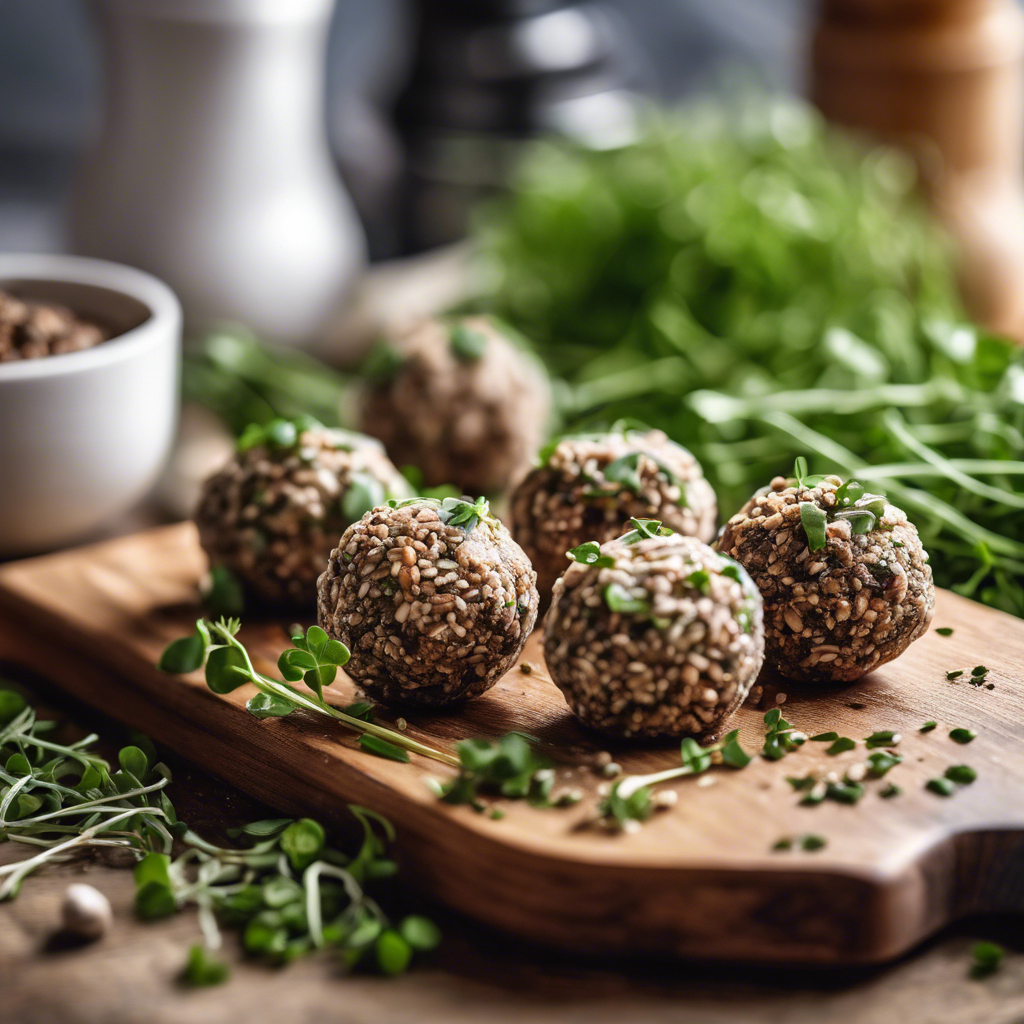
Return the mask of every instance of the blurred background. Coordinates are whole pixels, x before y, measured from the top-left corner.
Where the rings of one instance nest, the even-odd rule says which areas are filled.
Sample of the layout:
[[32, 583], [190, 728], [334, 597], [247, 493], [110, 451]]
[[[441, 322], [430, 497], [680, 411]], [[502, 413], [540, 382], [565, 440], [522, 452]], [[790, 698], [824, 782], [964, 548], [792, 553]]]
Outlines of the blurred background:
[[[56, 251], [62, 243], [59, 207], [77, 156], [100, 127], [101, 73], [98, 40], [81, 0], [6, 0], [0, 7], [0, 250]], [[809, 0], [605, 0], [599, 8], [614, 20], [610, 39], [591, 53], [563, 35], [567, 63], [581, 68], [580, 80], [568, 86], [582, 93], [622, 85], [668, 100], [715, 87], [738, 69], [770, 87], [786, 91], [803, 89]], [[383, 176], [397, 174], [399, 114], [395, 109], [413, 68], [418, 5], [410, 0], [339, 0], [331, 25], [327, 65], [328, 125], [332, 147], [363, 214], [374, 256], [381, 258], [414, 244], [375, 206], [374, 171]], [[522, 17], [564, 4], [494, 4], [495, 18], [517, 8]], [[557, 49], [565, 28], [544, 31]]]
[[[0, 6], [0, 253], [77, 254], [140, 269], [168, 284], [184, 307], [183, 428], [158, 494], [160, 515], [188, 516], [200, 485], [248, 425], [302, 415], [381, 436], [382, 424], [358, 415], [358, 392], [401, 386], [396, 360], [373, 346], [415, 318], [488, 314], [523, 357], [543, 363], [551, 384], [553, 431], [601, 428], [639, 418], [693, 450], [715, 488], [724, 515], [803, 454], [815, 468], [869, 479], [916, 516], [942, 585], [1024, 616], [1024, 249], [1024, 14], [1016, 0], [315, 0], [7, 0]], [[43, 369], [0, 368], [0, 431], [30, 430], [56, 450], [111, 403], [83, 391], [76, 420], [60, 383], [35, 395], [26, 378], [73, 377], [71, 359]], [[0, 449], [0, 483], [21, 496], [22, 521], [30, 527], [52, 516], [53, 462]], [[159, 393], [165, 412], [149, 466], [120, 502], [127, 509], [155, 480], [176, 425], [177, 379], [152, 374], [132, 392], [145, 412]], [[458, 417], [519, 424], [529, 410], [492, 407], [480, 396], [405, 427], [422, 437], [453, 436]], [[87, 270], [56, 263], [40, 299]], [[176, 359], [180, 326], [172, 316], [152, 319]], [[81, 538], [85, 528], [23, 542], [22, 551]], [[142, 435], [126, 408], [116, 429], [125, 444]], [[124, 280], [125, 293], [146, 304], [148, 284]], [[391, 420], [410, 416], [409, 402], [396, 400]]]

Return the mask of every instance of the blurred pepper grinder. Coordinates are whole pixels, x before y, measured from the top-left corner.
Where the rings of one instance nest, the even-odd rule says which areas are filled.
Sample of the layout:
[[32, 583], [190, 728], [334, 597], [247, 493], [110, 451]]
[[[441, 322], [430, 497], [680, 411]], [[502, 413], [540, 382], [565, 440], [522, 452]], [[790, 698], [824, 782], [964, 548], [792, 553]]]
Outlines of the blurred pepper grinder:
[[906, 146], [916, 156], [926, 196], [958, 244], [961, 258], [961, 285], [967, 307], [978, 320], [990, 328], [1024, 341], [1024, 16], [1013, 0], [821, 0], [812, 53], [812, 94], [827, 117]]
[[166, 280], [182, 298], [188, 325], [194, 329], [222, 319], [243, 322], [269, 341], [305, 345], [317, 342], [341, 307], [366, 258], [363, 232], [334, 166], [327, 142], [324, 109], [326, 38], [334, 0], [89, 0], [106, 56], [106, 124], [95, 148], [85, 162], [71, 196], [68, 225], [73, 251], [114, 259], [147, 269]]
[[572, 3], [558, 0], [417, 0], [412, 10], [417, 23], [412, 73], [395, 106], [394, 123], [404, 145], [406, 162], [401, 203], [402, 246], [410, 252], [458, 239], [465, 233], [469, 212], [476, 200], [504, 186], [524, 139], [539, 133], [558, 133], [598, 149], [626, 144], [636, 136], [640, 92], [647, 84], [626, 27], [611, 9], [598, 2]]

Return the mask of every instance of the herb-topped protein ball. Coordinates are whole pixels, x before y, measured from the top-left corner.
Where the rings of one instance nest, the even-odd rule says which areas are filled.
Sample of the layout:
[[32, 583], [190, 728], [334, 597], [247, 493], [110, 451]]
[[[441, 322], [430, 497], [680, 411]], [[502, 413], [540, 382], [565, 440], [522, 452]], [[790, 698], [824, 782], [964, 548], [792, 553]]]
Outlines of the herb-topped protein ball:
[[513, 665], [536, 621], [539, 599], [531, 563], [503, 525], [490, 513], [487, 500], [413, 498], [374, 509], [346, 530], [318, 582], [319, 623], [329, 635], [345, 644], [352, 654], [345, 671], [373, 698], [386, 703], [422, 707], [438, 707], [480, 695], [492, 687]]
[[571, 552], [574, 561], [555, 585], [552, 604], [544, 624], [544, 646], [548, 669], [574, 714], [586, 725], [621, 738], [715, 734], [746, 697], [764, 659], [761, 596], [742, 568], [695, 538], [675, 534], [653, 521], [633, 520], [634, 529], [621, 538], [599, 545], [592, 541]]
[[428, 319], [381, 343], [364, 366], [367, 379], [361, 398], [360, 428], [380, 439], [396, 462], [416, 465], [429, 487], [451, 484], [472, 494], [497, 492], [508, 487], [510, 478], [531, 459], [546, 433], [551, 401], [547, 378], [533, 357], [516, 346], [499, 326], [486, 317], [470, 317], [453, 320]]
[[540, 453], [539, 462], [516, 487], [511, 500], [512, 533], [530, 557], [536, 570], [543, 603], [547, 603], [555, 582], [567, 566], [566, 552], [589, 540], [602, 543], [620, 536], [632, 518], [656, 518], [673, 531], [705, 541], [713, 539], [717, 513], [716, 498], [695, 457], [660, 431], [615, 430], [605, 433], [568, 436], [551, 443]]
[[717, 548], [743, 564], [762, 593], [765, 611], [766, 661], [786, 678], [813, 683], [851, 682], [895, 658], [926, 631], [933, 614], [934, 591], [930, 566], [917, 532], [904, 513], [854, 480], [844, 483], [836, 476], [806, 478], [802, 460], [798, 460], [797, 480], [774, 479], [767, 490], [756, 495], [725, 525]]
[[308, 421], [275, 420], [264, 426], [253, 425], [244, 432], [229, 463], [205, 482], [195, 518], [211, 567], [222, 567], [236, 576], [250, 595], [265, 603], [312, 607], [316, 598], [316, 582], [343, 530], [367, 511], [391, 498], [408, 496], [409, 487], [376, 440], [347, 431], [326, 428]]

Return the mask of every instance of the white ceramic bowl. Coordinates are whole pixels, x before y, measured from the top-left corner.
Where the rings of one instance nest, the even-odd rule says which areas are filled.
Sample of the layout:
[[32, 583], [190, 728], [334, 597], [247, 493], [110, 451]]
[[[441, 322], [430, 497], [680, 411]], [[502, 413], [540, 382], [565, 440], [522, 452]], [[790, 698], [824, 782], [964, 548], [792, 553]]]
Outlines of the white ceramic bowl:
[[156, 278], [137, 270], [109, 262], [69, 256], [0, 254], [0, 288], [12, 288], [25, 297], [56, 302], [111, 329], [116, 336], [91, 349], [41, 358], [0, 363], [0, 555], [10, 555], [52, 549], [83, 538], [130, 509], [152, 488], [168, 455], [177, 422], [182, 312], [174, 293]]

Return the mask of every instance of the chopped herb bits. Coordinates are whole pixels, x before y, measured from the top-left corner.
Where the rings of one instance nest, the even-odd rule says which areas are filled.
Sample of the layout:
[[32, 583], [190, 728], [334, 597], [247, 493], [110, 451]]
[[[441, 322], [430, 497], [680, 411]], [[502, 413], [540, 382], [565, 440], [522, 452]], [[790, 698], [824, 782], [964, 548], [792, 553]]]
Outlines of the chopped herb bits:
[[949, 736], [953, 741], [963, 745], [972, 742], [976, 737], [976, 733], [964, 727], [959, 727], [951, 730]]
[[791, 837], [782, 837], [772, 846], [772, 850], [776, 852], [799, 850], [810, 852], [815, 852], [824, 848], [827, 844], [825, 837], [812, 833], [807, 833]]
[[943, 797], [947, 797], [952, 796], [955, 791], [955, 787], [952, 781], [945, 778], [932, 778], [926, 783], [925, 788], [929, 791]]
[[924, 733], [930, 732], [937, 728], [937, 722], [934, 720], [927, 721], [920, 727], [919, 732]]
[[826, 753], [833, 756], [856, 748], [856, 741], [848, 737], [839, 737], [827, 748]]
[[868, 749], [898, 745], [902, 737], [899, 733], [892, 730], [882, 730], [875, 732], [865, 739], [865, 743]]
[[940, 627], [935, 629], [935, 631], [938, 635], [946, 637], [953, 635], [954, 629], [950, 627]]
[[1005, 948], [996, 943], [988, 941], [981, 941], [974, 944], [971, 950], [972, 962], [969, 974], [972, 978], [979, 979], [987, 977], [995, 972], [1003, 962], [1006, 952]]
[[897, 785], [893, 783], [889, 783], [879, 792], [879, 796], [885, 799], [891, 799], [902, 794], [902, 789]]
[[968, 765], [954, 765], [946, 769], [945, 774], [945, 778], [953, 782], [964, 785], [972, 783], [977, 779], [977, 771]]

